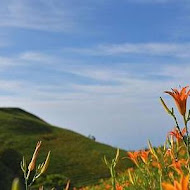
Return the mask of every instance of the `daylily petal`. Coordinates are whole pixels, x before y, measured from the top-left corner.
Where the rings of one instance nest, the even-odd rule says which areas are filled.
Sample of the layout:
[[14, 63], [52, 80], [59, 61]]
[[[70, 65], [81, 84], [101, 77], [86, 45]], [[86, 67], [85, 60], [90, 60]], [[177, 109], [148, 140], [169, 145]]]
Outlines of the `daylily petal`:
[[187, 93], [186, 90], [189, 87], [187, 86], [185, 88], [184, 86], [181, 90], [181, 91], [176, 90], [178, 89], [172, 89], [172, 93], [171, 91], [166, 91], [164, 92], [172, 96], [173, 97], [177, 107], [181, 115], [185, 116], [186, 112], [186, 107], [187, 99], [190, 94], [190, 89]]

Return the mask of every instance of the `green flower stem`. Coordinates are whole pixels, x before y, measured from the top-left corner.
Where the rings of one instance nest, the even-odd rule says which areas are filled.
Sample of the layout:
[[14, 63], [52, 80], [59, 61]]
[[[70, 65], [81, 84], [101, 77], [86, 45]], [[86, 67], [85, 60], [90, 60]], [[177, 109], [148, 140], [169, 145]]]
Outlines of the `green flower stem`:
[[187, 137], [187, 149], [188, 155], [187, 153], [188, 157], [188, 170], [190, 174], [190, 167], [189, 163], [190, 157], [189, 144], [189, 134], [187, 125], [188, 121], [185, 116], [184, 114], [183, 118], [185, 126]]
[[28, 190], [28, 181], [25, 177], [25, 189]]
[[189, 152], [189, 134], [187, 125], [187, 121], [184, 115], [183, 118], [185, 126], [187, 137], [187, 144], [188, 154]]
[[115, 170], [113, 166], [111, 166], [110, 171], [112, 179], [112, 189], [115, 190], [116, 190], [116, 177]]
[[160, 170], [159, 174], [160, 186], [160, 190], [162, 190], [162, 172]]
[[187, 142], [185, 139], [180, 129], [176, 116], [173, 114], [172, 115], [173, 119], [174, 118], [176, 125], [177, 128], [183, 140], [183, 142], [187, 150], [188, 164], [188, 170], [190, 174], [190, 167], [189, 163], [190, 157], [189, 142], [189, 134], [187, 125], [188, 121], [188, 118], [187, 121], [184, 115], [183, 118], [185, 126], [187, 137]]
[[[173, 114], [172, 115], [173, 119], [175, 120], [176, 126], [183, 140], [184, 145], [187, 147], [187, 142], [186, 142], [184, 137], [180, 129], [176, 116]], [[188, 153], [189, 155], [189, 152]]]

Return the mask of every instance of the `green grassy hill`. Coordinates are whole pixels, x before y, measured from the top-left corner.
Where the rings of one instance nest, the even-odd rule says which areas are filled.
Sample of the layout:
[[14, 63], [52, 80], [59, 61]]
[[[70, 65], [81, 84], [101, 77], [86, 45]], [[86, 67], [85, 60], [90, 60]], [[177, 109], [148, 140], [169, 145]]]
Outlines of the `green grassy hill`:
[[[23, 154], [29, 162], [37, 141], [41, 139], [43, 143], [38, 160], [39, 162], [44, 160], [48, 151], [51, 150], [51, 160], [47, 175], [56, 174], [60, 174], [70, 179], [73, 186], [78, 186], [90, 184], [97, 182], [99, 179], [108, 177], [109, 173], [103, 161], [103, 156], [106, 155], [109, 159], [115, 156], [116, 149], [110, 146], [96, 142], [84, 136], [69, 130], [52, 126], [41, 119], [19, 108], [0, 108], [0, 169], [1, 167], [0, 176], [0, 190], [7, 189], [2, 186], [6, 181], [10, 183], [12, 178], [18, 175], [21, 175], [19, 167]], [[118, 171], [122, 171], [133, 165], [128, 159], [121, 159], [118, 166]], [[125, 152], [121, 150], [121, 158], [126, 156]]]

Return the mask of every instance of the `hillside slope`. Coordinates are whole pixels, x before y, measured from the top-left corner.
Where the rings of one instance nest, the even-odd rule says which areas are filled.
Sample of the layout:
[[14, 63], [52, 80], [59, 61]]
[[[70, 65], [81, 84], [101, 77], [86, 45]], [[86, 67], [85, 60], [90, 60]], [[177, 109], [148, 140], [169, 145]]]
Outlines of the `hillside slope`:
[[[84, 136], [69, 130], [52, 126], [41, 119], [19, 108], [0, 108], [0, 164], [2, 169], [4, 166], [4, 172], [9, 172], [9, 176], [2, 175], [5, 178], [11, 178], [17, 175], [21, 175], [18, 173], [20, 160], [24, 154], [29, 162], [37, 141], [42, 139], [43, 145], [40, 152], [38, 162], [44, 161], [48, 150], [51, 150], [51, 162], [48, 170], [48, 174], [62, 174], [71, 180], [72, 185], [79, 186], [94, 183], [99, 179], [108, 177], [109, 175], [107, 168], [106, 168], [102, 158], [105, 154], [108, 158], [112, 158], [115, 155], [116, 149], [110, 146], [96, 142]], [[119, 162], [118, 171], [122, 171], [128, 167], [132, 166], [131, 162], [127, 159], [123, 159]], [[126, 153], [121, 150], [121, 157], [126, 157]], [[0, 179], [2, 180], [1, 173], [0, 174]]]

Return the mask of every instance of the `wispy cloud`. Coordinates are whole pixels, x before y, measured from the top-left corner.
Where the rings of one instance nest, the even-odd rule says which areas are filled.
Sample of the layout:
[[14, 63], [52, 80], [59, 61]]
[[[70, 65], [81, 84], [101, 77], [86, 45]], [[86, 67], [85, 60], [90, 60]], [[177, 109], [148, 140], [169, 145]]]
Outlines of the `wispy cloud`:
[[1, 17], [0, 18], [0, 27], [7, 27], [16, 28], [37, 30], [55, 32], [66, 32], [70, 33], [80, 31], [81, 27], [81, 23], [85, 22], [91, 18], [91, 14], [98, 6], [102, 6], [103, 2], [90, 1], [86, 0], [79, 3], [74, 1], [56, 0], [47, 0], [49, 1], [41, 0], [2, 0], [0, 10]]
[[23, 0], [9, 0], [7, 1], [2, 1], [1, 3], [0, 12], [1, 16], [0, 21], [0, 26], [9, 27], [13, 27], [24, 28], [40, 30], [53, 31], [70, 31], [73, 27], [75, 25], [73, 20], [75, 15], [73, 15], [73, 12], [68, 9], [67, 10], [66, 3], [62, 3], [61, 1], [45, 1], [41, 0], [39, 1], [33, 0], [35, 1]]
[[72, 51], [76, 53], [94, 55], [94, 56], [105, 55], [115, 55], [134, 54], [154, 55], [157, 56], [168, 56], [185, 58], [186, 57], [190, 57], [190, 43], [156, 43], [150, 42], [152, 43], [131, 43], [117, 44], [99, 45], [94, 47], [88, 48], [65, 48], [64, 51]]
[[19, 59], [23, 61], [33, 62], [33, 63], [37, 62], [43, 64], [41, 63], [45, 64], [49, 64], [49, 63], [51, 64], [56, 62], [56, 63], [60, 60], [57, 58], [55, 57], [57, 56], [49, 55], [46, 53], [37, 52], [33, 51], [28, 51], [23, 53], [22, 53], [18, 56], [18, 60]]
[[17, 89], [17, 90], [22, 88], [22, 83], [20, 81], [6, 80], [0, 80], [0, 91], [2, 92], [3, 91], [10, 92], [14, 92], [15, 89]]
[[[141, 63], [141, 67], [148, 68], [144, 70], [142, 75], [136, 71], [136, 66], [132, 67], [127, 63], [118, 64], [117, 67], [109, 67], [109, 65], [103, 67], [96, 65], [88, 65], [88, 67], [84, 64], [79, 64], [76, 62], [69, 66], [61, 63], [61, 59], [50, 55], [42, 54], [38, 52], [26, 52], [14, 57], [0, 57], [1, 62], [0, 71], [4, 73], [12, 68], [14, 68], [15, 75], [18, 70], [17, 81], [10, 79], [6, 81], [3, 77], [10, 78], [4, 74], [1, 78], [0, 84], [2, 84], [0, 90], [3, 91], [7, 89], [11, 89], [10, 91], [15, 92], [21, 96], [25, 96], [46, 101], [51, 100], [81, 100], [85, 101], [91, 99], [93, 100], [97, 98], [109, 98], [120, 97], [132, 100], [138, 99], [138, 94], [140, 93], [142, 97], [154, 97], [156, 92], [173, 85], [183, 84], [188, 81], [190, 68], [189, 64], [184, 63], [178, 64], [164, 64], [161, 66], [158, 64], [151, 68], [145, 63]], [[43, 72], [43, 78], [48, 78], [50, 74], [54, 76], [58, 70], [60, 74], [58, 80], [53, 77], [51, 81], [42, 80], [38, 84], [39, 79], [32, 81], [31, 78], [27, 78], [27, 72], [30, 76], [38, 67], [39, 70], [41, 63], [44, 69], [49, 67], [48, 72]], [[20, 75], [20, 71], [24, 65], [25, 69], [23, 72], [26, 72], [26, 78], [23, 78], [22, 72]], [[76, 80], [71, 80], [72, 76], [77, 76]], [[58, 65], [56, 62], [57, 58], [59, 60]], [[96, 82], [90, 82], [91, 80], [95, 80]], [[155, 68], [157, 68], [157, 72], [155, 72]], [[151, 92], [150, 94], [149, 88], [151, 88]], [[85, 76], [85, 82], [83, 79]], [[33, 67], [31, 71], [31, 66]], [[87, 84], [86, 81], [89, 81]], [[146, 75], [146, 77], [142, 76]]]
[[0, 56], [0, 71], [3, 71], [7, 69], [13, 68], [18, 69], [16, 68], [23, 69], [23, 67], [35, 66], [36, 65], [40, 66], [45, 65], [52, 65], [54, 68], [55, 64], [59, 64], [59, 63], [64, 61], [64, 59], [60, 59], [57, 57], [53, 55], [49, 55], [49, 54], [36, 51], [26, 51], [24, 52], [12, 55], [6, 56]]

